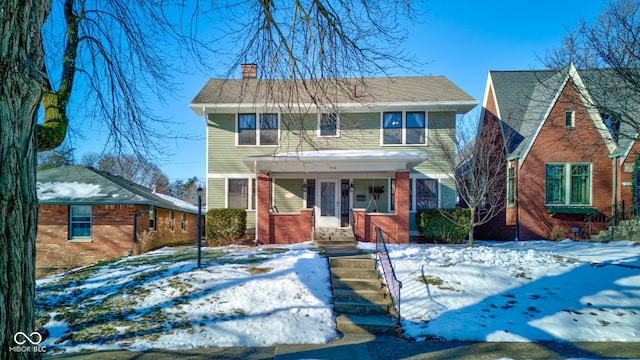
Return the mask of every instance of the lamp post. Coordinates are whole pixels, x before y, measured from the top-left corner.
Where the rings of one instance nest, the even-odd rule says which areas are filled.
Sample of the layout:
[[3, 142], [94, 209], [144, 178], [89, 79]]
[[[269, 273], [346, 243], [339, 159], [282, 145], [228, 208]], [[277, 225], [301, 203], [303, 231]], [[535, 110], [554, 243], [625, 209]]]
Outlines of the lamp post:
[[201, 266], [201, 245], [202, 233], [202, 201], [203, 189], [199, 186], [197, 190], [198, 200], [198, 212], [197, 235], [197, 243], [198, 247], [197, 258], [197, 267], [200, 268]]

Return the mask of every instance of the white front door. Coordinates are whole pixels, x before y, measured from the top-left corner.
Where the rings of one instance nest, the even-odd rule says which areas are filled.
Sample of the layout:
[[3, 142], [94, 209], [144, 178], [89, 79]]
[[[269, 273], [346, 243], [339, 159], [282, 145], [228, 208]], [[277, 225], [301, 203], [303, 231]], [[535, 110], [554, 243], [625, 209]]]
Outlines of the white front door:
[[340, 181], [337, 179], [318, 179], [318, 183], [316, 189], [316, 199], [318, 199], [315, 209], [316, 215], [316, 227], [322, 227], [337, 228], [340, 224]]

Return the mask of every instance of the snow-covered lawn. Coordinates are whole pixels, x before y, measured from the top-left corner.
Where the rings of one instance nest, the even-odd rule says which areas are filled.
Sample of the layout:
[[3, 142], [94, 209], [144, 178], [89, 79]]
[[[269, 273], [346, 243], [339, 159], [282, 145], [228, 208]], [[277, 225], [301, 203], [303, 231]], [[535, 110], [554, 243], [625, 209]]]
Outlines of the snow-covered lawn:
[[[325, 343], [336, 337], [327, 261], [309, 244], [283, 246], [207, 248], [203, 250], [203, 268], [197, 269], [194, 248], [162, 249], [144, 255], [77, 270], [69, 274], [42, 279], [37, 284], [36, 307], [39, 322], [52, 333], [44, 344], [50, 352], [113, 349], [142, 350], [152, 348], [177, 349], [217, 346], [267, 346], [279, 343]], [[472, 248], [441, 246], [390, 246], [390, 255], [402, 283], [402, 324], [406, 335], [420, 340], [429, 339], [500, 341], [640, 341], [640, 247], [626, 241], [607, 244], [536, 241], [532, 242], [482, 243]], [[373, 244], [359, 243], [360, 248], [371, 249]]]
[[269, 346], [278, 343], [325, 343], [336, 336], [327, 263], [312, 246], [305, 245], [283, 247], [228, 247], [203, 249], [202, 268], [197, 270], [195, 249], [164, 249], [102, 265], [81, 269], [70, 274], [43, 279], [37, 282], [36, 309], [40, 320], [50, 332], [51, 336], [44, 344], [49, 352], [116, 349], [143, 350], [151, 348], [170, 349], [186, 349], [199, 347], [244, 345], [249, 346]]
[[[402, 325], [408, 336], [420, 339], [431, 339], [495, 341], [529, 341], [546, 340], [569, 341], [640, 341], [640, 247], [630, 242], [617, 242], [606, 244], [565, 241], [559, 242], [539, 241], [517, 242], [488, 242], [472, 248], [423, 246], [389, 246], [390, 255], [396, 269], [396, 275], [403, 284], [401, 308], [403, 318]], [[363, 248], [374, 248], [368, 244]]]

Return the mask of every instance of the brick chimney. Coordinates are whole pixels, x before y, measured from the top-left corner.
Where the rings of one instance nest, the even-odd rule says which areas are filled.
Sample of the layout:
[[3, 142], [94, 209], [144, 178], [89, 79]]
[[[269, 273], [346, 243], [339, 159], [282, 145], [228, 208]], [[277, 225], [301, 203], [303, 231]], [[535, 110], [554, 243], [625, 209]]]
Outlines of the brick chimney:
[[242, 76], [243, 79], [256, 79], [257, 77], [257, 64], [241, 64]]

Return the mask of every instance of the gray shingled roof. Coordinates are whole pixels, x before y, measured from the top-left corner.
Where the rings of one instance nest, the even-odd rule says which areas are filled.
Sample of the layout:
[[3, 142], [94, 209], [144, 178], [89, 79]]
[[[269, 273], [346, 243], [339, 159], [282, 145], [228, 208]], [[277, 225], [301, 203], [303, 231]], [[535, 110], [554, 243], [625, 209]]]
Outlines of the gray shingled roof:
[[[312, 81], [308, 80], [295, 80], [293, 91], [288, 80], [233, 79], [210, 79], [196, 96], [191, 103], [192, 107], [205, 105], [220, 104], [262, 104], [290, 102], [306, 104], [373, 102], [447, 102], [474, 103], [476, 100], [443, 76], [426, 76], [422, 77], [404, 77], [349, 79], [329, 80], [324, 79]], [[315, 102], [310, 94], [314, 94]]]
[[154, 206], [160, 208], [197, 214], [197, 207], [167, 195], [153, 193], [150, 189], [134, 183], [123, 178], [90, 168], [75, 165], [37, 171], [37, 196], [40, 204], [133, 204]]
[[[500, 114], [508, 155], [518, 155], [532, 140], [535, 131], [541, 122], [556, 93], [560, 91], [569, 70], [568, 66], [560, 70], [499, 71], [490, 71], [491, 79]], [[591, 69], [577, 71], [590, 95], [596, 104], [605, 106], [609, 111], [615, 110], [637, 120], [638, 97], [631, 94], [621, 94], [620, 81], [611, 70]], [[623, 123], [620, 132], [627, 136], [621, 136], [618, 145], [619, 149], [625, 149], [629, 147], [635, 137], [635, 131], [627, 124]]]

